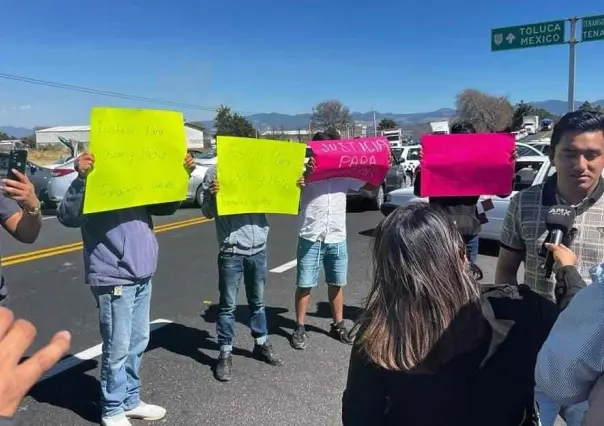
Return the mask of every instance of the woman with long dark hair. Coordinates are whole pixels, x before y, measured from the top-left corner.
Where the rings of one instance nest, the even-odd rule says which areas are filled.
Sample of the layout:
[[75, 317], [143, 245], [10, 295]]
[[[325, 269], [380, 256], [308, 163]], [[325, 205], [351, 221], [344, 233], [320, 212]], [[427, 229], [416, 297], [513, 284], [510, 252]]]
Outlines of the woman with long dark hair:
[[512, 426], [537, 424], [534, 407], [534, 370], [537, 354], [556, 318], [558, 310], [555, 304], [534, 293], [526, 286], [501, 286], [479, 285], [471, 275], [464, 242], [453, 221], [443, 212], [424, 203], [418, 203], [397, 209], [377, 227], [373, 249], [373, 280], [364, 311], [357, 325], [357, 336], [352, 352], [347, 384], [343, 399], [343, 422], [345, 426], [379, 426], [390, 425], [413, 426]]

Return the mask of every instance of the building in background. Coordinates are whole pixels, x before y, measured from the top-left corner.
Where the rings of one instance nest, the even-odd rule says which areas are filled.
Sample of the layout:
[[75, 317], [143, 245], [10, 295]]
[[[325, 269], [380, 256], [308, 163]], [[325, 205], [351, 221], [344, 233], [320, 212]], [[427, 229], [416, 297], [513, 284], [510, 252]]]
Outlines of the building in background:
[[307, 128], [294, 130], [274, 129], [272, 128], [261, 133], [261, 137], [286, 141], [301, 142], [305, 142], [311, 139], [311, 134]]
[[[35, 133], [36, 148], [55, 145], [61, 146], [60, 137], [69, 140], [77, 141], [86, 146], [89, 142], [90, 126], [60, 126], [37, 130]], [[184, 124], [187, 141], [187, 147], [193, 149], [200, 149], [204, 147], [204, 133], [203, 128], [197, 125], [185, 122]]]

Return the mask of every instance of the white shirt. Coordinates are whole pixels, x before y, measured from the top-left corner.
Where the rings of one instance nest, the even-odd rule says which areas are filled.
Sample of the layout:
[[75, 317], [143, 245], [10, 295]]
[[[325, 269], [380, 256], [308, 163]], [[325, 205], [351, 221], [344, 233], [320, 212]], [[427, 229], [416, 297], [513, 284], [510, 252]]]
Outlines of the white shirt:
[[310, 241], [321, 241], [328, 244], [341, 242], [346, 240], [346, 195], [349, 190], [357, 191], [365, 184], [361, 180], [350, 178], [332, 178], [316, 182], [306, 183], [302, 193], [301, 210], [299, 218], [299, 236]]

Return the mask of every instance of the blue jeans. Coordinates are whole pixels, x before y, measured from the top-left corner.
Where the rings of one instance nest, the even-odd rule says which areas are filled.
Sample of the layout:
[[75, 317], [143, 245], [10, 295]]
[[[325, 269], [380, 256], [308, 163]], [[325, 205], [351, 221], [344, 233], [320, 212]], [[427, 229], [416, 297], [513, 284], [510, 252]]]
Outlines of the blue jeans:
[[471, 237], [464, 237], [464, 241], [466, 244], [466, 254], [471, 264], [476, 264], [477, 260], [478, 253], [479, 247], [479, 239], [478, 235]]
[[296, 280], [297, 286], [303, 288], [311, 288], [317, 286], [321, 265], [324, 269], [325, 277], [327, 285], [342, 287], [346, 285], [347, 279], [348, 253], [347, 255], [347, 242], [343, 241], [338, 243], [326, 243], [319, 241], [311, 241], [300, 237], [298, 242]]
[[95, 297], [99, 311], [100, 332], [102, 339], [102, 356], [100, 376], [101, 394], [101, 409], [103, 417], [110, 417], [135, 408], [140, 404], [140, 367], [143, 354], [148, 344], [150, 335], [150, 325], [149, 321], [152, 286], [150, 278], [130, 285], [90, 287]]
[[265, 308], [264, 295], [267, 273], [267, 254], [265, 250], [253, 255], [245, 255], [226, 253], [219, 253], [218, 258], [219, 286], [220, 299], [216, 330], [217, 330], [218, 342], [219, 346], [232, 346], [235, 335], [235, 312], [240, 282], [243, 278], [250, 314], [250, 325], [252, 337], [256, 339], [264, 337], [268, 334]]
[[[558, 415], [562, 407], [538, 389], [535, 389], [535, 398], [538, 404], [539, 410], [540, 426], [554, 426]], [[563, 411], [567, 426], [581, 426], [583, 423], [583, 419], [588, 408], [588, 402], [587, 401], [567, 407], [563, 407]]]

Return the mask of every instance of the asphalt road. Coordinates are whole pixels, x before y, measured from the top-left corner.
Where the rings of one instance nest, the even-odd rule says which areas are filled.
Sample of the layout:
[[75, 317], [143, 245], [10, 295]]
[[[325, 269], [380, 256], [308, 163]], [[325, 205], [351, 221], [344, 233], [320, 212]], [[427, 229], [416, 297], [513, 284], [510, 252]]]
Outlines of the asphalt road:
[[[215, 340], [216, 303], [218, 299], [216, 263], [217, 247], [213, 222], [182, 222], [200, 218], [198, 209], [183, 209], [171, 218], [158, 218], [159, 227], [160, 261], [154, 283], [151, 319], [159, 321], [143, 362], [143, 399], [167, 407], [168, 416], [156, 424], [233, 426], [237, 424], [334, 426], [340, 424], [340, 402], [348, 366], [349, 348], [326, 336], [330, 321], [325, 287], [317, 287], [309, 316], [309, 347], [304, 351], [295, 351], [290, 348], [287, 338], [294, 324], [293, 307], [294, 271], [285, 266], [270, 274], [266, 293], [270, 340], [285, 359], [285, 365], [276, 368], [254, 361], [250, 352], [253, 342], [246, 327], [245, 294], [240, 292], [237, 320], [237, 347], [234, 360], [234, 379], [226, 384], [214, 381], [211, 370], [218, 349]], [[96, 307], [88, 288], [83, 282], [82, 252], [76, 247], [55, 250], [51, 247], [79, 242], [79, 231], [64, 228], [54, 219], [46, 219], [40, 240], [33, 247], [13, 243], [5, 233], [0, 234], [4, 260], [26, 251], [48, 249], [46, 258], [33, 256], [18, 258], [3, 269], [11, 294], [10, 304], [16, 315], [31, 320], [38, 328], [37, 347], [46, 342], [55, 331], [68, 328], [73, 334], [72, 354], [77, 355], [61, 364], [65, 371], [40, 382], [23, 402], [18, 415], [28, 425], [61, 426], [97, 424], [100, 418], [98, 381], [99, 339]], [[345, 317], [352, 321], [366, 292], [372, 229], [381, 219], [381, 214], [372, 211], [348, 213], [350, 272], [346, 295]], [[296, 239], [294, 217], [274, 216], [270, 218], [269, 255], [269, 271], [295, 259]], [[487, 253], [480, 256], [479, 263], [485, 273], [484, 282], [492, 282], [496, 259], [491, 247], [486, 247]], [[171, 228], [166, 222], [179, 222]]]

